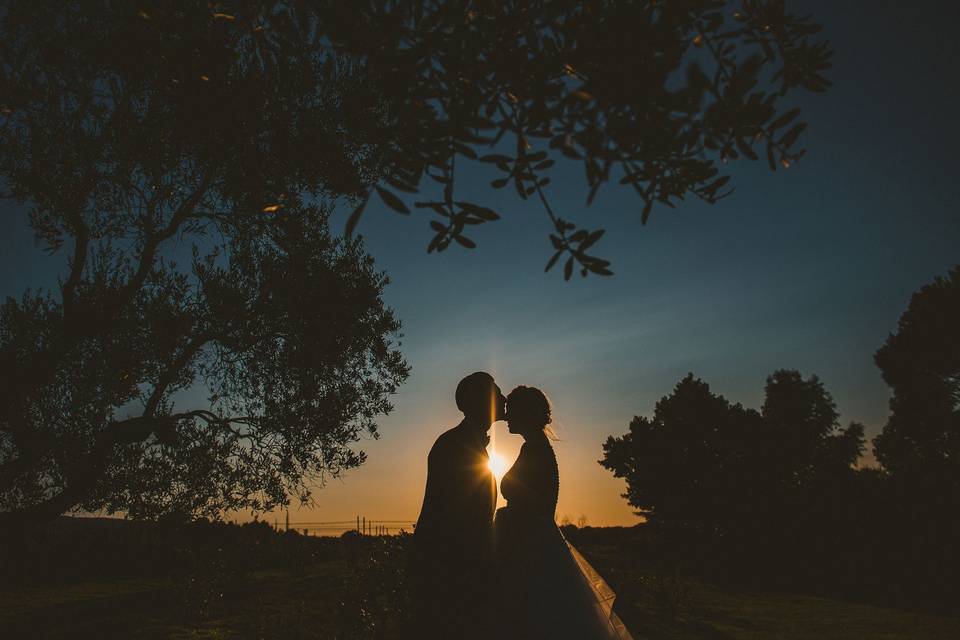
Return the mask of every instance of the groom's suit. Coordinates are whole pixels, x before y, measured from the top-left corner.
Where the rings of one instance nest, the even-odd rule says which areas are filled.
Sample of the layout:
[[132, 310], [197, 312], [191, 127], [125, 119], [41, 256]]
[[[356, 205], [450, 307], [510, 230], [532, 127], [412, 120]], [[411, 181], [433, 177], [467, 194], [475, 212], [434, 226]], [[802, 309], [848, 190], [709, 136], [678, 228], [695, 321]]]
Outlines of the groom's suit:
[[415, 530], [415, 535], [418, 613], [420, 633], [428, 637], [469, 637], [473, 631], [478, 631], [488, 613], [484, 608], [489, 595], [492, 560], [492, 524], [496, 503], [496, 482], [488, 467], [487, 436], [464, 422], [438, 437], [429, 455], [427, 480], [423, 505]]

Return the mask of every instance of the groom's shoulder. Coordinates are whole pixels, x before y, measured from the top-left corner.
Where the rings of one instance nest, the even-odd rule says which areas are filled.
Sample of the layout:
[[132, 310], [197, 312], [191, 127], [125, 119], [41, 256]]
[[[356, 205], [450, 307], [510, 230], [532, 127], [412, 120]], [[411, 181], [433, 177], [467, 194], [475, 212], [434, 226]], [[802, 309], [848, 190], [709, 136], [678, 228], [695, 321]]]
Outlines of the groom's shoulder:
[[462, 447], [462, 437], [461, 430], [458, 430], [456, 426], [442, 433], [436, 440], [431, 450], [431, 455], [444, 452], [453, 448], [458, 448]]

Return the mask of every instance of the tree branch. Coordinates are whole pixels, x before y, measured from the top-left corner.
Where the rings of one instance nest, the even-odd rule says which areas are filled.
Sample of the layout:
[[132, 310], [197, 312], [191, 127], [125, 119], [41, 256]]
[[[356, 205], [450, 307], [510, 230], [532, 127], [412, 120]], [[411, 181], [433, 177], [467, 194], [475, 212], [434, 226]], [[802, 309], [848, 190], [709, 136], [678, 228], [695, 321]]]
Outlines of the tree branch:
[[162, 373], [145, 405], [144, 416], [153, 416], [166, 390], [172, 382], [179, 371], [185, 367], [192, 359], [210, 340], [211, 336], [206, 333], [201, 333], [188, 342], [180, 356]]
[[[46, 385], [54, 375], [60, 359], [76, 345], [82, 337], [90, 337], [110, 330], [111, 322], [90, 322], [88, 323], [73, 323], [65, 327], [63, 336], [42, 353], [36, 354], [29, 365], [24, 367], [9, 392], [2, 394], [5, 401], [0, 403], [0, 423], [12, 415], [16, 401], [29, 397], [31, 393]], [[174, 235], [182, 223], [189, 217], [208, 190], [211, 180], [208, 173], [202, 180], [196, 191], [184, 201], [171, 218], [170, 224], [158, 233], [150, 235], [145, 245], [137, 271], [131, 280], [121, 290], [114, 303], [112, 310], [113, 314], [118, 313], [121, 308], [130, 301], [143, 284], [153, 265], [157, 249], [162, 241]], [[68, 290], [72, 299], [72, 286]]]
[[131, 280], [121, 291], [118, 303], [119, 307], [127, 303], [143, 284], [153, 265], [157, 250], [163, 241], [173, 236], [184, 221], [189, 217], [208, 190], [210, 183], [210, 175], [206, 174], [194, 193], [183, 202], [174, 213], [169, 224], [159, 232], [148, 235], [137, 270]]
[[204, 411], [193, 411], [167, 416], [140, 416], [111, 423], [95, 436], [94, 443], [90, 451], [70, 469], [66, 470], [67, 481], [62, 491], [42, 502], [22, 509], [0, 513], [0, 528], [11, 527], [17, 524], [32, 524], [55, 518], [79, 504], [89, 495], [89, 491], [101, 477], [111, 452], [116, 445], [132, 444], [144, 441], [157, 431], [170, 426], [180, 420], [196, 417], [218, 420], [212, 413]]
[[[729, 85], [733, 80], [733, 75], [727, 67], [726, 63], [702, 24], [697, 22], [698, 33], [718, 67], [720, 73]], [[788, 168], [790, 163], [798, 160], [800, 156], [796, 154], [790, 154], [788, 149], [774, 139], [773, 131], [758, 127], [758, 133], [774, 148], [780, 153], [784, 168]], [[728, 103], [717, 90], [714, 94], [718, 102], [728, 108]], [[727, 146], [732, 146], [736, 138], [735, 133], [730, 133], [730, 138], [727, 142]], [[775, 170], [775, 164], [771, 167]]]
[[75, 237], [75, 248], [69, 277], [61, 290], [61, 294], [64, 310], [64, 321], [72, 313], [75, 306], [75, 291], [80, 280], [86, 263], [90, 234], [89, 228], [83, 220], [83, 205], [96, 183], [95, 177], [87, 174], [82, 191], [82, 198], [77, 202], [76, 207], [67, 218], [70, 222], [74, 229]]

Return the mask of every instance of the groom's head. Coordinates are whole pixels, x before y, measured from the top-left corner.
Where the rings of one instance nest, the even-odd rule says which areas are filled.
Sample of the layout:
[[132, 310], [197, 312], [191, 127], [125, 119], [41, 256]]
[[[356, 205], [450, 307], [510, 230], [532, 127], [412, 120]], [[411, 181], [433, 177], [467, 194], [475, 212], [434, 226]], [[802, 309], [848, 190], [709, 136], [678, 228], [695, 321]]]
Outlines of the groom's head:
[[505, 398], [491, 375], [485, 372], [475, 372], [461, 380], [457, 387], [455, 396], [457, 406], [468, 419], [491, 423], [503, 419], [505, 412]]

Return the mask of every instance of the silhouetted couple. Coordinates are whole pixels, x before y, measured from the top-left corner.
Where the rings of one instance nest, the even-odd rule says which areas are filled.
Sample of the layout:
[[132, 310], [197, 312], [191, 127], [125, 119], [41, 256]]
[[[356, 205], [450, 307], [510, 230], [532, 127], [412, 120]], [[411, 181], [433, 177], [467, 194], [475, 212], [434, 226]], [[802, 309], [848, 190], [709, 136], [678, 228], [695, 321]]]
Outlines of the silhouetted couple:
[[[414, 628], [410, 635], [426, 638], [592, 639], [631, 638], [612, 609], [614, 595], [600, 577], [564, 538], [554, 522], [559, 486], [558, 465], [546, 431], [551, 420], [551, 407], [545, 395], [536, 388], [519, 386], [506, 399], [490, 374], [479, 372], [463, 378], [456, 390], [456, 405], [465, 415], [460, 424], [440, 435], [430, 452], [424, 502], [414, 535]], [[501, 490], [508, 505], [496, 511], [497, 483], [488, 465], [488, 430], [498, 420], [507, 420], [509, 431], [525, 438], [517, 460], [501, 480]]]

